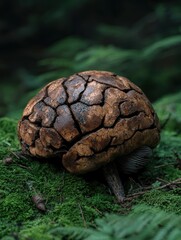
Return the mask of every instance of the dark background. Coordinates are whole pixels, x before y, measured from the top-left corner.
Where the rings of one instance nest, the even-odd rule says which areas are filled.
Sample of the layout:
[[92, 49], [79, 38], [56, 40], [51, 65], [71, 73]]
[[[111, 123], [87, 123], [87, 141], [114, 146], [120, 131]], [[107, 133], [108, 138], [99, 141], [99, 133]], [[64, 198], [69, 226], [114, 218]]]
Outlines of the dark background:
[[140, 86], [149, 98], [154, 101], [166, 94], [177, 92], [181, 89], [181, 83], [180, 79], [181, 73], [181, 1], [152, 1], [138, 0], [140, 1], [96, 0], [46, 0], [42, 1], [34, 0], [15, 0], [10, 1], [0, 0], [0, 93], [1, 97], [0, 104], [0, 116], [10, 116], [18, 118], [27, 102], [35, 93], [40, 88], [48, 82], [60, 77], [67, 76], [75, 72], [92, 69], [112, 71], [127, 77]]

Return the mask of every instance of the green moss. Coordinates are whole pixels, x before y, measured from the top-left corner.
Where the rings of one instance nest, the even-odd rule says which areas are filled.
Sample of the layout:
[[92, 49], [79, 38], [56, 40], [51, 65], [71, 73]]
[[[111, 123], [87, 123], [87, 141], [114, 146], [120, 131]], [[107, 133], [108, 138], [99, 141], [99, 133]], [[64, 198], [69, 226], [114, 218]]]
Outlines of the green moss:
[[[16, 134], [16, 130], [17, 122], [9, 119], [1, 119], [0, 122], [1, 150], [0, 154], [1, 158], [0, 167], [0, 204], [1, 220], [3, 224], [0, 225], [0, 234], [1, 238], [5, 234], [10, 234], [17, 231], [17, 226], [21, 225], [20, 229], [33, 229], [38, 226], [40, 226], [40, 234], [44, 225], [48, 228], [51, 224], [72, 225], [83, 226], [88, 223], [93, 222], [95, 218], [101, 216], [102, 212], [116, 212], [120, 207], [114, 202], [114, 198], [107, 192], [105, 186], [95, 181], [89, 181], [81, 177], [75, 176], [63, 171], [60, 167], [54, 165], [46, 162], [44, 163], [38, 161], [34, 161], [30, 159], [16, 158], [11, 152], [18, 150], [19, 146]], [[45, 200], [47, 211], [43, 214], [36, 208], [31, 199], [33, 194], [41, 194]], [[5, 164], [3, 158], [7, 157], [10, 153], [14, 161], [10, 164]]]
[[[12, 153], [20, 149], [16, 133], [17, 121], [6, 118], [0, 119], [0, 211], [1, 215], [0, 224], [0, 238], [8, 239], [14, 238], [14, 233], [21, 239], [53, 239], [48, 230], [59, 226], [72, 226], [85, 227], [95, 223], [95, 219], [102, 217], [106, 213], [113, 213], [128, 212], [127, 210], [123, 210], [120, 205], [116, 204], [115, 199], [109, 192], [105, 185], [94, 178], [74, 176], [63, 170], [61, 166], [57, 166], [46, 162], [35, 161], [31, 159], [18, 158]], [[147, 167], [146, 171], [139, 176], [144, 183], [155, 184], [159, 182], [158, 177], [168, 181], [173, 180], [181, 176], [181, 171], [176, 166], [177, 162], [175, 153], [179, 153], [180, 149], [180, 136], [173, 131], [163, 130], [160, 145], [155, 149], [153, 159]], [[160, 191], [156, 190], [147, 193], [135, 201], [134, 206], [139, 206], [142, 204], [169, 212], [180, 214], [180, 188], [171, 191], [165, 190]], [[40, 212], [36, 207], [31, 198], [36, 194], [42, 195], [45, 201], [46, 208], [46, 212]], [[10, 155], [14, 161], [10, 165], [5, 164], [3, 159]]]
[[181, 214], [181, 207], [180, 209], [181, 203], [181, 199], [180, 194], [175, 194], [175, 192], [173, 191], [169, 191], [153, 190], [145, 194], [144, 195], [140, 201], [140, 203], [145, 203], [150, 206], [153, 207], [155, 207], [164, 210], [164, 211], [179, 214]]
[[169, 131], [165, 130], [161, 132], [161, 138], [160, 143], [154, 151], [154, 152], [153, 156], [151, 160], [148, 164], [145, 170], [140, 177], [140, 178], [144, 184], [152, 184], [162, 181], [159, 179], [163, 179], [163, 181], [172, 181], [176, 179], [181, 177], [181, 171], [178, 167], [178, 156], [180, 156], [181, 158], [180, 151], [181, 136], [176, 133], [172, 131]]

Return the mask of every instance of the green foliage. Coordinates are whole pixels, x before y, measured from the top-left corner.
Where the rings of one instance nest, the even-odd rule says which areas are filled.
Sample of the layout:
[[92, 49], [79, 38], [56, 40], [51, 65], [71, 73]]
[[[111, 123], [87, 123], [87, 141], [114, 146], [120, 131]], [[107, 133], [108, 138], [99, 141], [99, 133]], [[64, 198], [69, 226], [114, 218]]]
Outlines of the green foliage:
[[181, 202], [180, 194], [181, 188], [178, 190], [177, 188], [177, 191], [169, 191], [169, 192], [157, 190], [153, 190], [145, 194], [144, 195], [139, 201], [139, 203], [145, 203], [153, 207], [156, 207], [165, 211], [178, 214], [181, 216], [181, 209], [177, 207], [180, 206]]
[[181, 92], [176, 93], [178, 94], [171, 94], [158, 100], [154, 105], [157, 112], [161, 121], [161, 125], [165, 125], [165, 127], [168, 131], [169, 130], [175, 131], [179, 133], [181, 130]]
[[169, 95], [162, 98], [155, 103], [154, 107], [158, 115], [161, 125], [161, 136], [160, 143], [154, 151], [154, 155], [152, 161], [150, 161], [147, 167], [147, 170], [142, 176], [147, 183], [153, 182], [154, 179], [157, 184], [157, 178], [162, 178], [167, 181], [171, 181], [177, 178], [180, 178], [181, 174], [179, 162], [181, 157], [180, 152], [181, 135], [180, 134], [180, 118], [181, 114], [180, 105], [180, 92], [176, 93], [178, 94]]
[[[127, 77], [140, 86], [148, 96], [152, 100], [158, 99], [161, 95], [171, 92], [175, 92], [181, 86], [180, 81], [181, 70], [180, 66], [181, 44], [180, 29], [181, 17], [180, 13], [181, 7], [180, 3], [162, 3], [156, 2], [149, 6], [144, 2], [139, 3], [131, 0], [131, 4], [122, 1], [110, 2], [97, 1], [96, 4], [92, 0], [76, 1], [45, 1], [43, 5], [39, 2], [33, 0], [25, 1], [20, 0], [15, 4], [2, 1], [0, 11], [2, 18], [2, 30], [4, 33], [1, 38], [0, 45], [3, 50], [0, 59], [0, 67], [2, 83], [0, 84], [2, 90], [0, 108], [0, 116], [8, 115], [18, 118], [20, 114], [19, 110], [23, 108], [27, 102], [27, 95], [51, 81], [61, 77], [66, 77], [75, 72], [93, 69], [104, 70], [108, 70]], [[3, 14], [9, 9], [9, 14]]]
[[[112, 215], [108, 214], [103, 218], [96, 220], [96, 226], [93, 228], [80, 228], [72, 227], [66, 228], [58, 227], [49, 231], [48, 234], [53, 237], [60, 237], [61, 240], [63, 236], [67, 239], [79, 240], [83, 239], [88, 240], [95, 240], [102, 239], [106, 240], [119, 239], [143, 239], [166, 240], [179, 240], [181, 237], [181, 229], [180, 225], [181, 217], [173, 214], [167, 214], [163, 212], [156, 209], [151, 209], [140, 206], [138, 214], [137, 210], [128, 216]], [[142, 212], [142, 214], [139, 213]]]
[[41, 66], [45, 66], [47, 70], [47, 72], [43, 73], [44, 74], [38, 76], [37, 81], [38, 82], [42, 84], [46, 82], [53, 80], [51, 79], [56, 79], [58, 78], [67, 76], [72, 73], [76, 72], [75, 65], [76, 65], [75, 61], [75, 57], [77, 53], [87, 48], [89, 45], [88, 41], [79, 38], [73, 37], [68, 37], [58, 42], [57, 42], [48, 48], [47, 52], [46, 50], [47, 58], [45, 58], [39, 62], [40, 67]]
[[[52, 46], [53, 51], [47, 51], [47, 57], [51, 52], [51, 56], [41, 61], [41, 64], [44, 64], [48, 70], [49, 69], [48, 73], [38, 77], [37, 82], [42, 80], [47, 81], [58, 78], [61, 76], [67, 76], [71, 73], [92, 69], [112, 71], [118, 74], [129, 77], [131, 79], [141, 87], [143, 88], [147, 95], [154, 99], [167, 92], [169, 88], [173, 86], [173, 78], [180, 73], [179, 63], [175, 61], [175, 64], [165, 71], [164, 66], [164, 59], [167, 55], [168, 61], [172, 58], [173, 51], [175, 55], [179, 54], [181, 38], [178, 34], [174, 36], [165, 37], [158, 41], [158, 40], [152, 42], [141, 48], [137, 46], [133, 49], [126, 49], [110, 44], [99, 45], [84, 43], [83, 45], [81, 39], [69, 38], [64, 41], [61, 41]], [[156, 66], [158, 61], [162, 61], [161, 70]], [[75, 41], [75, 48], [72, 52], [72, 45], [73, 47]], [[152, 90], [153, 86], [155, 89], [154, 93]]]
[[[179, 154], [180, 148], [180, 136], [175, 132], [166, 124], [162, 133], [160, 145], [155, 149], [153, 158], [148, 165], [145, 171], [138, 178], [146, 185], [152, 185], [154, 189], [145, 193], [133, 202], [136, 208], [132, 211], [123, 208], [119, 205], [115, 203], [114, 197], [110, 195], [105, 185], [100, 182], [96, 177], [96, 175], [91, 178], [74, 176], [64, 171], [60, 164], [52, 164], [48, 162], [41, 162], [21, 157], [16, 157], [13, 153], [19, 149], [19, 144], [17, 138], [16, 131], [17, 121], [6, 118], [0, 119], [0, 154], [1, 158], [0, 165], [0, 210], [1, 214], [0, 227], [0, 235], [4, 239], [12, 238], [16, 235], [21, 239], [65, 239], [82, 239], [86, 236], [89, 239], [96, 239], [97, 236], [109, 239], [112, 233], [115, 238], [122, 234], [130, 237], [135, 236], [136, 221], [130, 219], [144, 219], [149, 215], [142, 205], [150, 206], [150, 211], [154, 211], [155, 215], [149, 218], [150, 224], [155, 221], [156, 215], [163, 226], [161, 229], [158, 223], [151, 227], [149, 231], [142, 231], [140, 226], [140, 230], [136, 235], [142, 239], [151, 239], [154, 233], [160, 236], [159, 234], [168, 234], [167, 229], [170, 229], [171, 220], [163, 223], [160, 216], [164, 216], [172, 219], [170, 213], [176, 213], [180, 215], [180, 195], [181, 189], [178, 185], [176, 189], [167, 189], [159, 190], [155, 188], [160, 186], [162, 179], [166, 182], [174, 180], [181, 177], [181, 171], [177, 166], [177, 157], [175, 153]], [[47, 211], [44, 213], [39, 211], [31, 199], [34, 194], [41, 194], [45, 201]], [[140, 187], [136, 183], [134, 187], [128, 181], [129, 189], [129, 194], [140, 191]], [[106, 213], [116, 213], [122, 216], [114, 216], [110, 215], [98, 221], [96, 219], [101, 217]], [[4, 163], [4, 159], [10, 155], [14, 161], [9, 165]], [[162, 102], [168, 102], [164, 99], [155, 105], [159, 113], [162, 108]], [[176, 232], [172, 232], [174, 238], [178, 233], [177, 225], [174, 221]], [[124, 231], [122, 231], [120, 222], [124, 222]], [[161, 119], [164, 120], [164, 115], [159, 114]], [[172, 235], [168, 235], [168, 239], [172, 239]], [[161, 212], [162, 209], [169, 214]], [[177, 95], [174, 100], [178, 100]], [[173, 218], [178, 219], [175, 215]], [[120, 225], [120, 229], [116, 228]], [[146, 224], [144, 229], [147, 229]]]

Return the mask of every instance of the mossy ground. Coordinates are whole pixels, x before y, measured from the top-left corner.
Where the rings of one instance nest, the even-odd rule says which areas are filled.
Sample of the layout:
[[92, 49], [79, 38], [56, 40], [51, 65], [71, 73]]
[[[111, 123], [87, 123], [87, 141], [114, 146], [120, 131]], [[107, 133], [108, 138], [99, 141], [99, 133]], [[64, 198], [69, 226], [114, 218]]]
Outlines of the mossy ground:
[[[130, 210], [125, 209], [118, 205], [103, 182], [99, 180], [96, 175], [92, 177], [81, 177], [72, 175], [64, 171], [62, 167], [48, 162], [42, 162], [15, 156], [15, 154], [20, 148], [16, 133], [17, 121], [7, 118], [2, 118], [0, 121], [0, 237], [4, 239], [54, 239], [48, 233], [50, 229], [59, 226], [79, 226], [86, 227], [94, 224], [96, 218], [102, 217], [106, 213], [127, 214]], [[181, 113], [177, 104], [171, 103], [175, 110], [173, 120], [175, 124], [171, 124], [172, 118], [171, 115], [169, 121], [165, 126], [162, 132], [162, 138], [159, 146], [155, 149], [153, 159], [147, 167], [145, 171], [138, 178], [144, 183], [155, 185], [159, 185], [161, 181], [173, 181], [181, 176], [181, 172], [178, 165], [178, 157], [181, 157], [180, 151], [181, 135], [180, 137], [179, 123], [177, 128], [174, 126], [180, 121], [178, 111]], [[132, 207], [146, 205], [155, 209], [161, 209], [167, 212], [181, 214], [181, 197], [180, 199], [181, 188], [174, 189], [152, 190], [139, 197], [132, 203]], [[36, 194], [40, 195], [45, 199], [46, 211], [42, 212], [37, 209], [31, 198]], [[163, 110], [162, 105], [167, 100], [162, 100], [161, 104], [157, 103], [156, 108], [163, 123], [166, 118], [166, 114]], [[11, 155], [13, 162], [8, 165], [3, 161]], [[133, 184], [135, 188], [139, 188], [137, 184]]]

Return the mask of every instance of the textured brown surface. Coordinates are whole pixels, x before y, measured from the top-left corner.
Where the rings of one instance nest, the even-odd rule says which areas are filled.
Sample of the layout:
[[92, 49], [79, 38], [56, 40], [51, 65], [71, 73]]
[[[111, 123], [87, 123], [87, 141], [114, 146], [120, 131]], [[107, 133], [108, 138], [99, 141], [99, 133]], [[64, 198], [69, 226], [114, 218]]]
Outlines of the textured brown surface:
[[140, 147], [145, 145], [153, 148], [158, 144], [160, 135], [158, 119], [149, 101], [139, 87], [138, 87], [127, 79], [116, 75], [110, 72], [96, 71], [88, 71], [73, 75], [68, 78], [62, 78], [52, 82], [47, 85], [29, 102], [24, 111], [18, 127], [19, 138], [21, 143], [23, 152], [38, 157], [51, 157], [58, 156], [67, 170], [71, 172], [79, 173], [83, 173], [94, 170], [107, 163], [116, 159], [121, 159], [121, 156], [128, 154]]

